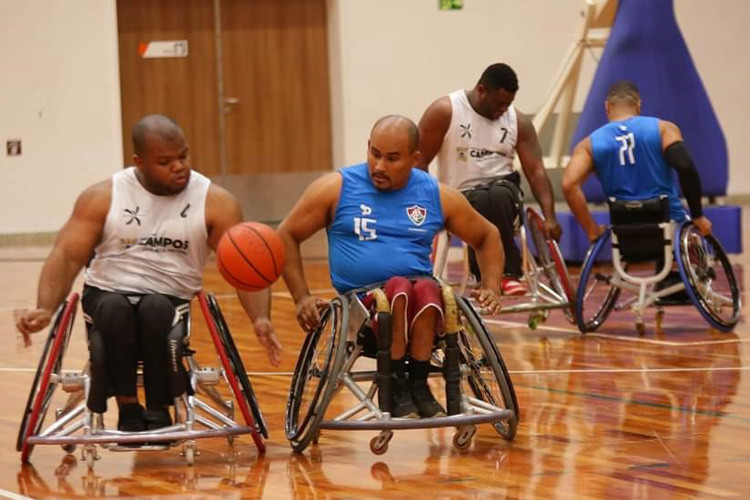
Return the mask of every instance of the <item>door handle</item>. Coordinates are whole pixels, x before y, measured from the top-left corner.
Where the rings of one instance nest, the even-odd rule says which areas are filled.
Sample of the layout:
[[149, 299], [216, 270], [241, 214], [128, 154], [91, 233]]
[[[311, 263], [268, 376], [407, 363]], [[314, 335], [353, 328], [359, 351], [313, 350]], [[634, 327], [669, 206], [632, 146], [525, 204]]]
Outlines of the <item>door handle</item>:
[[226, 97], [224, 100], [224, 113], [229, 113], [232, 109], [235, 106], [240, 103], [240, 99], [235, 97]]

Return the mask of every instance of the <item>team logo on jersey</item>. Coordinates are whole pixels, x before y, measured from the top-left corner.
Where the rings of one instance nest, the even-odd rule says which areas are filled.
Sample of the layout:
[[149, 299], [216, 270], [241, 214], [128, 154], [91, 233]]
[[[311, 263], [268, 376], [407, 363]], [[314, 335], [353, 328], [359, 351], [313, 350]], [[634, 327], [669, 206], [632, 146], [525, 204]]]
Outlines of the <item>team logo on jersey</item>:
[[427, 213], [426, 209], [418, 205], [414, 205], [407, 208], [406, 211], [409, 218], [415, 225], [420, 226], [425, 221]]
[[466, 137], [469, 139], [473, 138], [472, 137], [471, 128], [471, 123], [466, 123], [468, 124], [459, 124], [461, 134], [460, 137], [462, 138]]
[[468, 157], [467, 158], [467, 154], [468, 148], [464, 147], [458, 147], [456, 148], [458, 159], [459, 161], [463, 161], [466, 162]]
[[134, 210], [124, 209], [124, 216], [128, 218], [125, 224], [128, 225], [135, 221], [139, 227], [141, 223], [140, 217], [142, 217], [146, 214], [139, 213], [139, 206], [136, 206]]

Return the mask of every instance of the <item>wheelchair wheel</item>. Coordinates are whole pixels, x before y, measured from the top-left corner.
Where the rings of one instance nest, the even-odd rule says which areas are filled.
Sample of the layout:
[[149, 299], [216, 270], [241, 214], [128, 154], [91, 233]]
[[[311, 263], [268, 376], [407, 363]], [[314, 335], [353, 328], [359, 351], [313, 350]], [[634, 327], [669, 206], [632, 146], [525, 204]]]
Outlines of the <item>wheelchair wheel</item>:
[[526, 210], [526, 220], [536, 252], [537, 265], [543, 270], [540, 285], [545, 297], [553, 297], [556, 302], [569, 302], [571, 306], [562, 310], [571, 323], [575, 323], [575, 311], [574, 307], [575, 295], [571, 286], [568, 271], [558, 244], [552, 239], [545, 238], [543, 231], [543, 218], [537, 211], [529, 206]]
[[238, 350], [234, 342], [226, 322], [214, 294], [210, 293], [207, 296], [209, 309], [215, 322], [218, 327], [219, 336], [231, 364], [234, 373], [240, 383], [240, 387], [246, 398], [251, 411], [260, 433], [268, 440], [268, 430], [253, 389]]
[[328, 309], [323, 312], [320, 326], [307, 334], [296, 365], [292, 380], [286, 409], [285, 424], [286, 435], [295, 451], [302, 452], [317, 434], [319, 422], [324, 415], [337, 383], [333, 378], [337, 376], [345, 357], [346, 342], [344, 329], [348, 321], [348, 307], [347, 298], [337, 297], [330, 302]]
[[21, 461], [27, 464], [34, 446], [27, 443], [28, 438], [39, 433], [41, 428], [53, 394], [59, 382], [59, 377], [62, 371], [63, 357], [69, 341], [79, 297], [78, 293], [72, 293], [68, 298], [58, 309], [45, 344], [23, 415], [17, 439], [16, 449], [21, 452]]
[[470, 371], [465, 382], [476, 398], [500, 408], [508, 409], [513, 411], [513, 416], [508, 420], [495, 424], [495, 428], [506, 440], [512, 440], [515, 436], [520, 413], [518, 402], [512, 382], [499, 350], [484, 325], [479, 315], [464, 297], [457, 297], [457, 303], [462, 320], [463, 329], [459, 333], [458, 339], [462, 360], [468, 367]]
[[[265, 452], [265, 445], [259, 434], [265, 428], [254, 394], [245, 370], [236, 348], [231, 349], [226, 346], [229, 341], [234, 348], [234, 345], [215, 298], [212, 293], [207, 296], [201, 291], [198, 295], [199, 302], [208, 326], [209, 331], [226, 376], [227, 381], [235, 397], [238, 406], [248, 426], [256, 431], [251, 433], [252, 438], [260, 452]], [[252, 410], [252, 406], [256, 407], [257, 412]], [[254, 415], [260, 415], [258, 420]]]
[[611, 232], [608, 228], [592, 245], [587, 252], [583, 263], [575, 302], [576, 320], [579, 330], [583, 333], [595, 331], [605, 320], [613, 310], [621, 293], [621, 289], [611, 284], [612, 278], [616, 276], [616, 271], [612, 262], [611, 258], [607, 259], [603, 258], [603, 253], [610, 239]]
[[682, 224], [679, 229], [675, 251], [679, 271], [689, 297], [706, 321], [718, 330], [725, 332], [731, 331], [738, 322], [741, 308], [740, 291], [733, 270], [725, 252], [716, 238], [712, 235], [705, 237], [701, 235], [698, 229], [691, 221]]

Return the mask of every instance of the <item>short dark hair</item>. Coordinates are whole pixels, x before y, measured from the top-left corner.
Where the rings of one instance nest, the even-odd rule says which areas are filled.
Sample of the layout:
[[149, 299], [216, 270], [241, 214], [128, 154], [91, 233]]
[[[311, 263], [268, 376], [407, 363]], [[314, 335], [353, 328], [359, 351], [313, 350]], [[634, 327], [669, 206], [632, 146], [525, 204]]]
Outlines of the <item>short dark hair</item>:
[[142, 117], [133, 127], [131, 133], [134, 153], [140, 157], [144, 152], [146, 145], [146, 136], [151, 133], [156, 134], [168, 141], [173, 141], [179, 138], [184, 138], [184, 133], [181, 128], [174, 119], [166, 115], [160, 114], [150, 114]]
[[514, 70], [508, 65], [504, 63], [496, 63], [487, 67], [482, 74], [477, 84], [481, 84], [490, 91], [493, 91], [501, 88], [511, 92], [517, 92], [519, 88], [518, 79]]
[[409, 153], [412, 153], [418, 149], [420, 141], [420, 135], [418, 127], [410, 118], [400, 115], [393, 114], [384, 116], [377, 120], [371, 130], [371, 134], [381, 125], [393, 123], [406, 126], [409, 142]]
[[612, 103], [620, 101], [630, 101], [634, 104], [638, 103], [641, 99], [639, 89], [632, 81], [626, 80], [622, 80], [613, 84], [609, 87], [606, 99], [607, 102]]

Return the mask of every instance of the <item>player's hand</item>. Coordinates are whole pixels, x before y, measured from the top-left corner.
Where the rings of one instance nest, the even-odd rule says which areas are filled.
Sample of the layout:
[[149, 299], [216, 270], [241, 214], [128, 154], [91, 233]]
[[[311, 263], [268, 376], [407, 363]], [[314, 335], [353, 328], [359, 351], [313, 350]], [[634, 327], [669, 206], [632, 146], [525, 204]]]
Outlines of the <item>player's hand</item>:
[[320, 323], [320, 311], [326, 308], [328, 303], [320, 298], [309, 295], [298, 300], [296, 306], [296, 314], [297, 320], [304, 331], [308, 332], [318, 327]]
[[472, 290], [471, 295], [477, 302], [482, 309], [486, 310], [489, 315], [496, 315], [500, 313], [502, 309], [502, 306], [500, 301], [499, 294], [489, 289], [482, 289], [481, 288]]
[[546, 238], [551, 238], [559, 242], [560, 238], [562, 234], [562, 229], [557, 220], [553, 218], [548, 218], [544, 220], [543, 229], [543, 233]]
[[712, 224], [710, 220], [704, 216], [693, 219], [693, 222], [703, 236], [709, 236], [712, 232]]
[[272, 323], [269, 318], [262, 317], [255, 320], [253, 324], [255, 333], [261, 345], [265, 348], [267, 356], [273, 366], [279, 366], [281, 362], [281, 356], [283, 351], [283, 347], [277, 337]]
[[597, 224], [590, 230], [589, 230], [587, 235], [589, 239], [592, 243], [598, 239], [606, 230], [606, 226]]
[[30, 334], [38, 332], [50, 323], [53, 313], [45, 309], [27, 309], [25, 310], [18, 310], [14, 311], [14, 316], [16, 320], [16, 327], [23, 337], [25, 346], [31, 346]]

